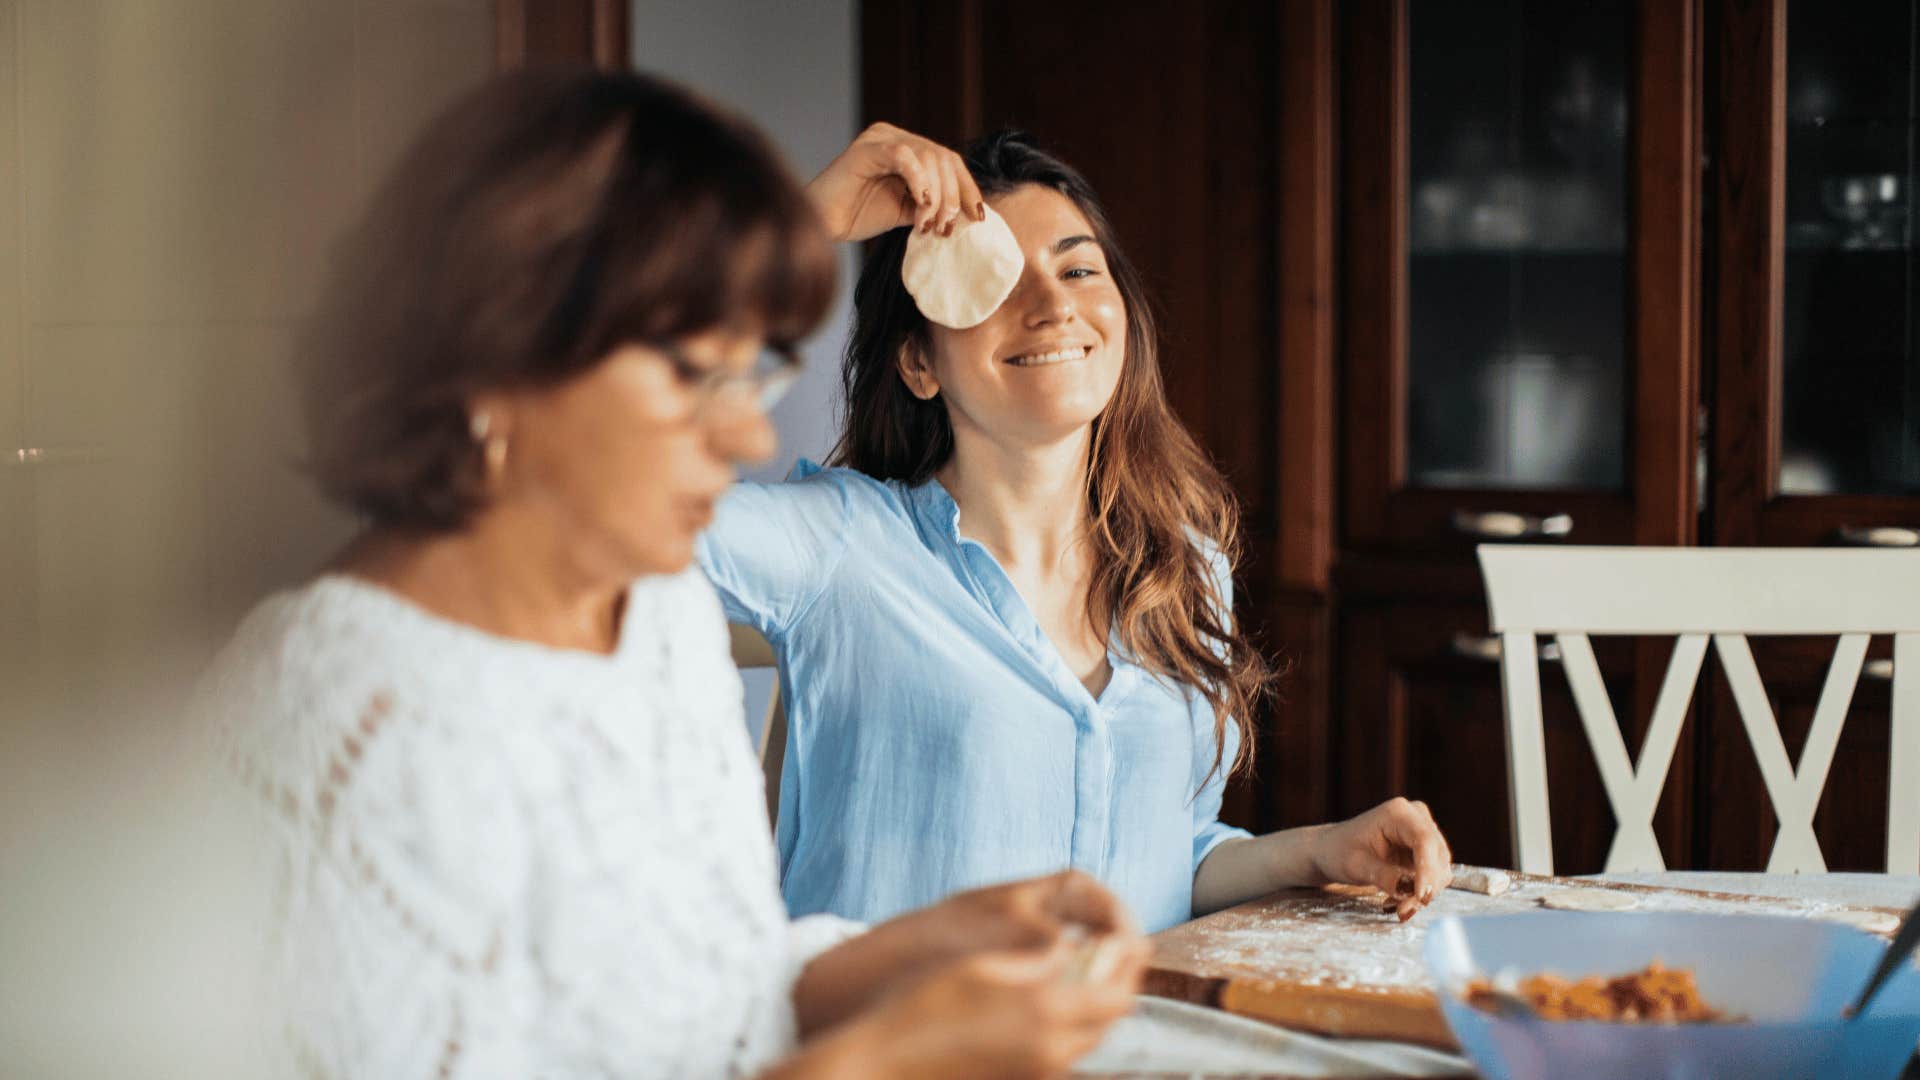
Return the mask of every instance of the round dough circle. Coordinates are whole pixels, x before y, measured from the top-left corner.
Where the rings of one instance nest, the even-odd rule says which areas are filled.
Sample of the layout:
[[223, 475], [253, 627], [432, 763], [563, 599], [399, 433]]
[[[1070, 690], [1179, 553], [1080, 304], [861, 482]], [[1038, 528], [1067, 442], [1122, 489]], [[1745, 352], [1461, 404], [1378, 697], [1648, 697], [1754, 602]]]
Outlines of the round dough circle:
[[1563, 888], [1548, 893], [1539, 899], [1540, 906], [1558, 910], [1602, 912], [1629, 910], [1639, 905], [1637, 898], [1628, 893], [1613, 890], [1584, 888]]
[[1867, 932], [1879, 934], [1890, 934], [1897, 929], [1900, 923], [1899, 916], [1885, 912], [1842, 910], [1818, 912], [1814, 917], [1827, 921], [1848, 925]]
[[903, 283], [922, 313], [932, 322], [955, 329], [968, 329], [986, 320], [1012, 292], [1026, 262], [1017, 241], [1004, 219], [989, 205], [984, 220], [975, 222], [962, 214], [949, 237], [914, 229], [909, 236], [901, 269]]

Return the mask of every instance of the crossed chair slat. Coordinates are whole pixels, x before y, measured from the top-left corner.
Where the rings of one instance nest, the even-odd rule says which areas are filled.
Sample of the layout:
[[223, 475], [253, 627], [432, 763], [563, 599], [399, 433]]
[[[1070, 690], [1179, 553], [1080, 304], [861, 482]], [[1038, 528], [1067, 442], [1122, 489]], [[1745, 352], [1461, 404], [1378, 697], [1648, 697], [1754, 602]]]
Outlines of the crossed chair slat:
[[[1920, 552], [1805, 549], [1593, 548], [1566, 546], [1483, 545], [1479, 550], [1493, 629], [1502, 639], [1502, 674], [1516, 866], [1525, 872], [1551, 874], [1553, 864], [1537, 646], [1539, 635], [1551, 634], [1618, 825], [1604, 868], [1610, 873], [1665, 869], [1653, 820], [1710, 641], [1726, 676], [1780, 827], [1766, 870], [1777, 873], [1820, 872], [1827, 868], [1812, 824], [1873, 634], [1891, 634], [1894, 640], [1892, 725], [1889, 745], [1888, 872], [1920, 874]], [[1749, 635], [1834, 634], [1838, 638], [1798, 767], [1791, 761], [1748, 643]], [[1593, 635], [1674, 635], [1676, 641], [1637, 762], [1630, 754], [1591, 647]]]

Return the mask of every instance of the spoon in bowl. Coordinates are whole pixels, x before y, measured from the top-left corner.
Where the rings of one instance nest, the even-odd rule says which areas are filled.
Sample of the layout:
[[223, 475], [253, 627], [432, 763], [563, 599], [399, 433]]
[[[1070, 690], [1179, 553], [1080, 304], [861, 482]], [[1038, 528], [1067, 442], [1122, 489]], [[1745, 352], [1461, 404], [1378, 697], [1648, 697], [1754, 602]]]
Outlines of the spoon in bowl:
[[1891, 944], [1857, 999], [1842, 1015], [1848, 1019], [1856, 1018], [1864, 1012], [1873, 997], [1910, 954], [1920, 948], [1920, 902], [1916, 904], [1904, 917]]

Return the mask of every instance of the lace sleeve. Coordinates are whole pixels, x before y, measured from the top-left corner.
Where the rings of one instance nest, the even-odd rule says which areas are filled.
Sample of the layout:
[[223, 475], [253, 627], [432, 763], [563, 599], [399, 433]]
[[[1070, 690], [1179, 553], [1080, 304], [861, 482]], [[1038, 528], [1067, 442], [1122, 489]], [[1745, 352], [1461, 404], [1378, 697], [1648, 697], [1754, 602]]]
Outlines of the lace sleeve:
[[796, 983], [801, 973], [813, 959], [845, 942], [866, 932], [870, 928], [865, 924], [829, 914], [816, 914], [798, 919], [790, 924], [788, 935], [789, 949], [788, 986]]
[[454, 737], [385, 695], [375, 695], [318, 756], [309, 799], [291, 781], [283, 792], [262, 791], [290, 827], [285, 855], [289, 873], [281, 992], [288, 996], [289, 1045], [300, 1071], [312, 1075], [420, 1078], [531, 1075], [539, 1064], [528, 1037], [532, 1001], [518, 913], [527, 883], [529, 848], [508, 777], [493, 755]]
[[[759, 793], [758, 771], [743, 737], [719, 613], [704, 580], [637, 585], [630, 601], [647, 617], [616, 658], [572, 656], [496, 640], [432, 620], [364, 586], [327, 580], [266, 606], [230, 648], [214, 677], [229, 763], [268, 826], [271, 888], [268, 947], [274, 1055], [291, 1074], [310, 1077], [454, 1078], [748, 1075], [792, 1048], [793, 1020], [786, 969], [794, 954]], [[698, 625], [709, 642], [686, 645]]]

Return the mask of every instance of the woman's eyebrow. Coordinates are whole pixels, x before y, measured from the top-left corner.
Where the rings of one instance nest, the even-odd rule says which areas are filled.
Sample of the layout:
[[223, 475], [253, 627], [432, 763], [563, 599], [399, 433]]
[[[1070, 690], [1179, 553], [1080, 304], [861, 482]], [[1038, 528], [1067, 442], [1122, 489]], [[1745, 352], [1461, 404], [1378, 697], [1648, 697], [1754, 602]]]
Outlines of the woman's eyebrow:
[[1073, 248], [1086, 243], [1098, 243], [1092, 235], [1080, 234], [1066, 237], [1055, 242], [1052, 247], [1052, 252], [1055, 256], [1062, 255]]

